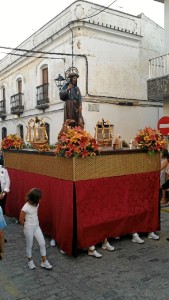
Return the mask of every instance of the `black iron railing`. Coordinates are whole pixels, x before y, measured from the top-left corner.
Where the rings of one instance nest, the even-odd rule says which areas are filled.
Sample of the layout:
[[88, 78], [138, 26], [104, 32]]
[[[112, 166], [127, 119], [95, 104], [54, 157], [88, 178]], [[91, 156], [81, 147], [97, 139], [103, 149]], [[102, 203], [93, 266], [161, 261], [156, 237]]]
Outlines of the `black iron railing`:
[[37, 103], [37, 108], [42, 109], [48, 108], [49, 106], [48, 88], [49, 84], [47, 83], [44, 84], [36, 87], [37, 89], [36, 99]]
[[11, 112], [12, 114], [16, 114], [18, 115], [22, 114], [24, 110], [23, 101], [23, 95], [25, 94], [21, 93], [17, 93], [19, 94], [16, 94], [12, 96], [11, 97], [11, 104], [10, 102]]

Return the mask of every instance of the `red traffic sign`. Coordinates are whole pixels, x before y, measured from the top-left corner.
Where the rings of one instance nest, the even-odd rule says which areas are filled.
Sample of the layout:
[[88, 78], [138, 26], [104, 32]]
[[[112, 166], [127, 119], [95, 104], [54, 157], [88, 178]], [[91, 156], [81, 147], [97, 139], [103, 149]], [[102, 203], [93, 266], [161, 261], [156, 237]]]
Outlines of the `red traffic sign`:
[[158, 122], [158, 127], [157, 125], [158, 130], [162, 133], [161, 134], [165, 136], [169, 134], [169, 117], [167, 116], [163, 116], [165, 117], [160, 118]]

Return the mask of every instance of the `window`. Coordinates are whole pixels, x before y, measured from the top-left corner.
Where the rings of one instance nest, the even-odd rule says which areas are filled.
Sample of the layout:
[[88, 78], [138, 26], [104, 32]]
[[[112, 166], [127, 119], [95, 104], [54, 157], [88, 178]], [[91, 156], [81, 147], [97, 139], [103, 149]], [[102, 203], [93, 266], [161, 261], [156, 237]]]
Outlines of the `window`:
[[2, 129], [2, 141], [7, 135], [7, 129], [8, 128], [4, 127]]
[[6, 109], [6, 102], [5, 97], [6, 99], [5, 93], [6, 95], [5, 87], [2, 87], [1, 91], [0, 106], [0, 113], [4, 114]]
[[44, 68], [43, 70], [42, 68], [42, 84], [47, 84], [48, 82], [48, 68]]
[[36, 87], [37, 89], [36, 100], [37, 98], [37, 108], [39, 109], [43, 109], [43, 110], [49, 107], [48, 87], [48, 67], [45, 65], [44, 64], [42, 68], [41, 66], [40, 72], [41, 76], [40, 77], [41, 85], [40, 85]]
[[20, 125], [20, 136], [23, 140], [24, 138], [24, 136], [23, 125]]
[[22, 93], [22, 80], [20, 79], [17, 80], [18, 88], [18, 93]]
[[45, 123], [47, 135], [48, 137], [48, 142], [50, 145], [50, 125], [47, 123]]
[[19, 124], [20, 125], [17, 125], [16, 131], [18, 136], [20, 136], [23, 140], [24, 138], [24, 134], [23, 125]]
[[43, 95], [43, 99], [48, 99], [48, 68], [44, 68], [43, 70], [42, 68], [42, 83]]
[[23, 85], [23, 81], [21, 77], [19, 76], [16, 80], [16, 89], [17, 93], [11, 96], [10, 107], [11, 105], [11, 113], [17, 115], [21, 115], [23, 113], [24, 109], [24, 102]]
[[2, 90], [2, 100], [4, 100], [5, 102], [6, 94], [5, 96], [6, 92], [5, 87], [3, 87]]

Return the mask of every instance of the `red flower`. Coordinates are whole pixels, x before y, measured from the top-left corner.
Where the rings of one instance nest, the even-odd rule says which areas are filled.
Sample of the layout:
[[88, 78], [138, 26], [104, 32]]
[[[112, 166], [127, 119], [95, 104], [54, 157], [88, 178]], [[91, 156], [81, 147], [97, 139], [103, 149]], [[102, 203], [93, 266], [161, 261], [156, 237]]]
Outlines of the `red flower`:
[[15, 134], [11, 134], [9, 135], [2, 140], [2, 148], [6, 150], [7, 149], [18, 149], [23, 148], [23, 144], [24, 144], [22, 139], [20, 138], [22, 137], [20, 137]]
[[156, 152], [160, 151], [166, 147], [166, 142], [163, 136], [158, 130], [150, 128], [151, 127], [146, 127], [142, 130], [140, 130], [135, 138], [135, 139], [140, 147], [147, 150], [152, 153], [152, 152]]
[[56, 147], [56, 148], [55, 152], [57, 156], [66, 157], [77, 157], [79, 156], [83, 158], [89, 156], [93, 156], [99, 154], [99, 145], [98, 145], [96, 140], [86, 131], [85, 131], [80, 127], [71, 128], [67, 127], [67, 131], [62, 134]]

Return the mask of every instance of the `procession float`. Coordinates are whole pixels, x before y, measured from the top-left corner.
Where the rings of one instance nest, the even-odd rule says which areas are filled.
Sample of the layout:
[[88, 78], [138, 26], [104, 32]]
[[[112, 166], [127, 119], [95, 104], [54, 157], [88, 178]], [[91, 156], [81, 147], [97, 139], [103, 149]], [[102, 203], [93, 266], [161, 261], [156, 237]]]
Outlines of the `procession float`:
[[133, 147], [124, 147], [120, 142], [118, 147], [114, 147], [113, 132], [113, 125], [108, 121], [98, 121], [95, 128], [95, 137], [80, 127], [71, 128], [68, 126], [62, 133], [53, 150], [51, 150], [48, 142], [44, 119], [35, 118], [30, 120], [27, 127], [26, 141], [33, 147], [27, 147], [17, 135], [7, 136], [2, 142], [2, 146], [5, 166], [8, 170], [11, 181], [11, 190], [8, 196], [6, 210], [7, 215], [18, 218], [22, 206], [25, 201], [25, 195], [30, 188], [37, 187], [41, 189], [43, 196], [39, 210], [39, 217], [42, 230], [52, 238], [56, 240], [59, 247], [69, 255], [77, 256], [78, 249], [97, 244], [106, 238], [120, 236], [134, 232], [150, 232], [160, 230], [159, 207], [160, 150], [165, 147], [165, 141], [159, 132], [150, 128], [139, 131], [134, 140]]

